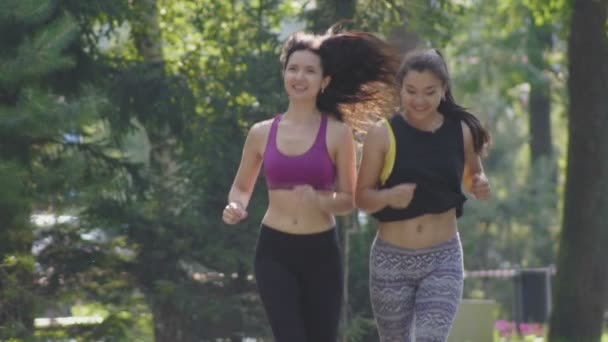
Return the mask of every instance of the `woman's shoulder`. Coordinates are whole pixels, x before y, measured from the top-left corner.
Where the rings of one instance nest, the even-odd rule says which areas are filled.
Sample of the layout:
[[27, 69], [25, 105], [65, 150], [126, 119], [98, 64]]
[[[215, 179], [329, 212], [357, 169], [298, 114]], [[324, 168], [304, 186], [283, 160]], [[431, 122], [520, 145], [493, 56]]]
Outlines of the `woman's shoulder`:
[[272, 119], [268, 119], [256, 122], [251, 126], [249, 130], [247, 139], [249, 142], [251, 144], [261, 151], [263, 150], [266, 145], [272, 125], [274, 118], [270, 118]]
[[269, 130], [272, 125], [272, 124], [275, 119], [274, 117], [272, 118], [256, 122], [251, 126], [251, 130], [257, 130], [255, 131], [264, 130]]
[[458, 120], [461, 128], [464, 141], [466, 143], [472, 142], [472, 133], [470, 128], [468, 124], [463, 120]]
[[384, 137], [388, 135], [391, 124], [390, 122], [393, 118], [395, 114], [391, 114], [386, 117], [382, 118], [371, 124], [367, 131], [367, 135], [374, 138]]
[[386, 117], [376, 121], [369, 126], [365, 134], [363, 141], [363, 145], [365, 150], [386, 153], [389, 149], [391, 143], [390, 138], [390, 124], [389, 122], [390, 118]]
[[272, 126], [272, 124], [276, 118], [276, 115], [275, 117], [268, 119], [256, 122], [252, 125], [249, 131], [250, 136], [251, 135], [260, 135], [262, 136], [267, 135], [270, 130]]
[[346, 123], [330, 115], [326, 115], [327, 119], [327, 129], [329, 133], [336, 135], [343, 135], [351, 132], [351, 130], [350, 126]]

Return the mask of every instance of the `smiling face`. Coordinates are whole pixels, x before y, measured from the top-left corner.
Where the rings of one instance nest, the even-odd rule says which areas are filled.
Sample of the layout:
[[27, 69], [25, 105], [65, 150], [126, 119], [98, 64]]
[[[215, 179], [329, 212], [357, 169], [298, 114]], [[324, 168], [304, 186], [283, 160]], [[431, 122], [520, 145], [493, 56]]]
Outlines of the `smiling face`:
[[320, 57], [316, 54], [308, 50], [297, 50], [290, 55], [284, 70], [284, 85], [290, 100], [294, 101], [311, 100], [315, 101], [322, 88], [325, 88], [329, 83], [329, 76], [324, 77]]
[[401, 89], [401, 99], [403, 107], [409, 115], [417, 119], [424, 119], [436, 113], [441, 100], [445, 93], [445, 85], [435, 74], [428, 70], [420, 71], [414, 70], [410, 70], [404, 77]]

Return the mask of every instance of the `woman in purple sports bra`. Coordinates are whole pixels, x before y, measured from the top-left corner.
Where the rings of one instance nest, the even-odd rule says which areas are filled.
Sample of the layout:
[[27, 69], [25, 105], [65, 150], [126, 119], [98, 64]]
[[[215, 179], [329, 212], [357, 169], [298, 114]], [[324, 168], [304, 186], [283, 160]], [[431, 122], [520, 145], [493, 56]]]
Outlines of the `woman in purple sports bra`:
[[247, 217], [246, 209], [258, 175], [262, 167], [268, 186], [269, 205], [263, 219], [255, 257], [255, 273], [257, 286], [276, 341], [281, 342], [337, 342], [343, 287], [342, 261], [336, 232], [334, 215], [346, 214], [353, 211], [356, 167], [355, 144], [351, 130], [375, 113], [380, 115], [391, 103], [391, 91], [381, 93], [378, 89], [394, 89], [394, 77], [399, 61], [388, 45], [371, 34], [360, 32], [330, 32], [322, 36], [296, 33], [285, 42], [281, 57], [285, 89], [290, 102], [285, 112], [271, 119], [254, 124], [249, 131], [243, 150], [242, 159], [229, 194], [222, 218], [226, 224], [235, 224]]

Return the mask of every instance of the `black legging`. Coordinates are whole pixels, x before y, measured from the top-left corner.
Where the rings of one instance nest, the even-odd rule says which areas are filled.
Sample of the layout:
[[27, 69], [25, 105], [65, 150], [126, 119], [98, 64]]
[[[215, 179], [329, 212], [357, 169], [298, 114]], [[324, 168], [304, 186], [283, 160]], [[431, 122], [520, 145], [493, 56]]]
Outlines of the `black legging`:
[[337, 342], [343, 290], [343, 274], [341, 257], [336, 228], [320, 233], [301, 235], [290, 234], [262, 225], [255, 256], [255, 271], [257, 286], [269, 320], [276, 342]]

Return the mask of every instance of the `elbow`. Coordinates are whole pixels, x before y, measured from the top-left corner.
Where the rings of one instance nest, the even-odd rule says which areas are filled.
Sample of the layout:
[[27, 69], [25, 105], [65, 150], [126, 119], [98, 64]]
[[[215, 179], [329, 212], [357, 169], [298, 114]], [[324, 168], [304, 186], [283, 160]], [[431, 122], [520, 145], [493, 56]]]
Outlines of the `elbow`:
[[230, 196], [237, 196], [239, 197], [243, 196], [247, 196], [251, 194], [252, 190], [245, 186], [241, 184], [235, 183], [231, 188], [229, 195]]

